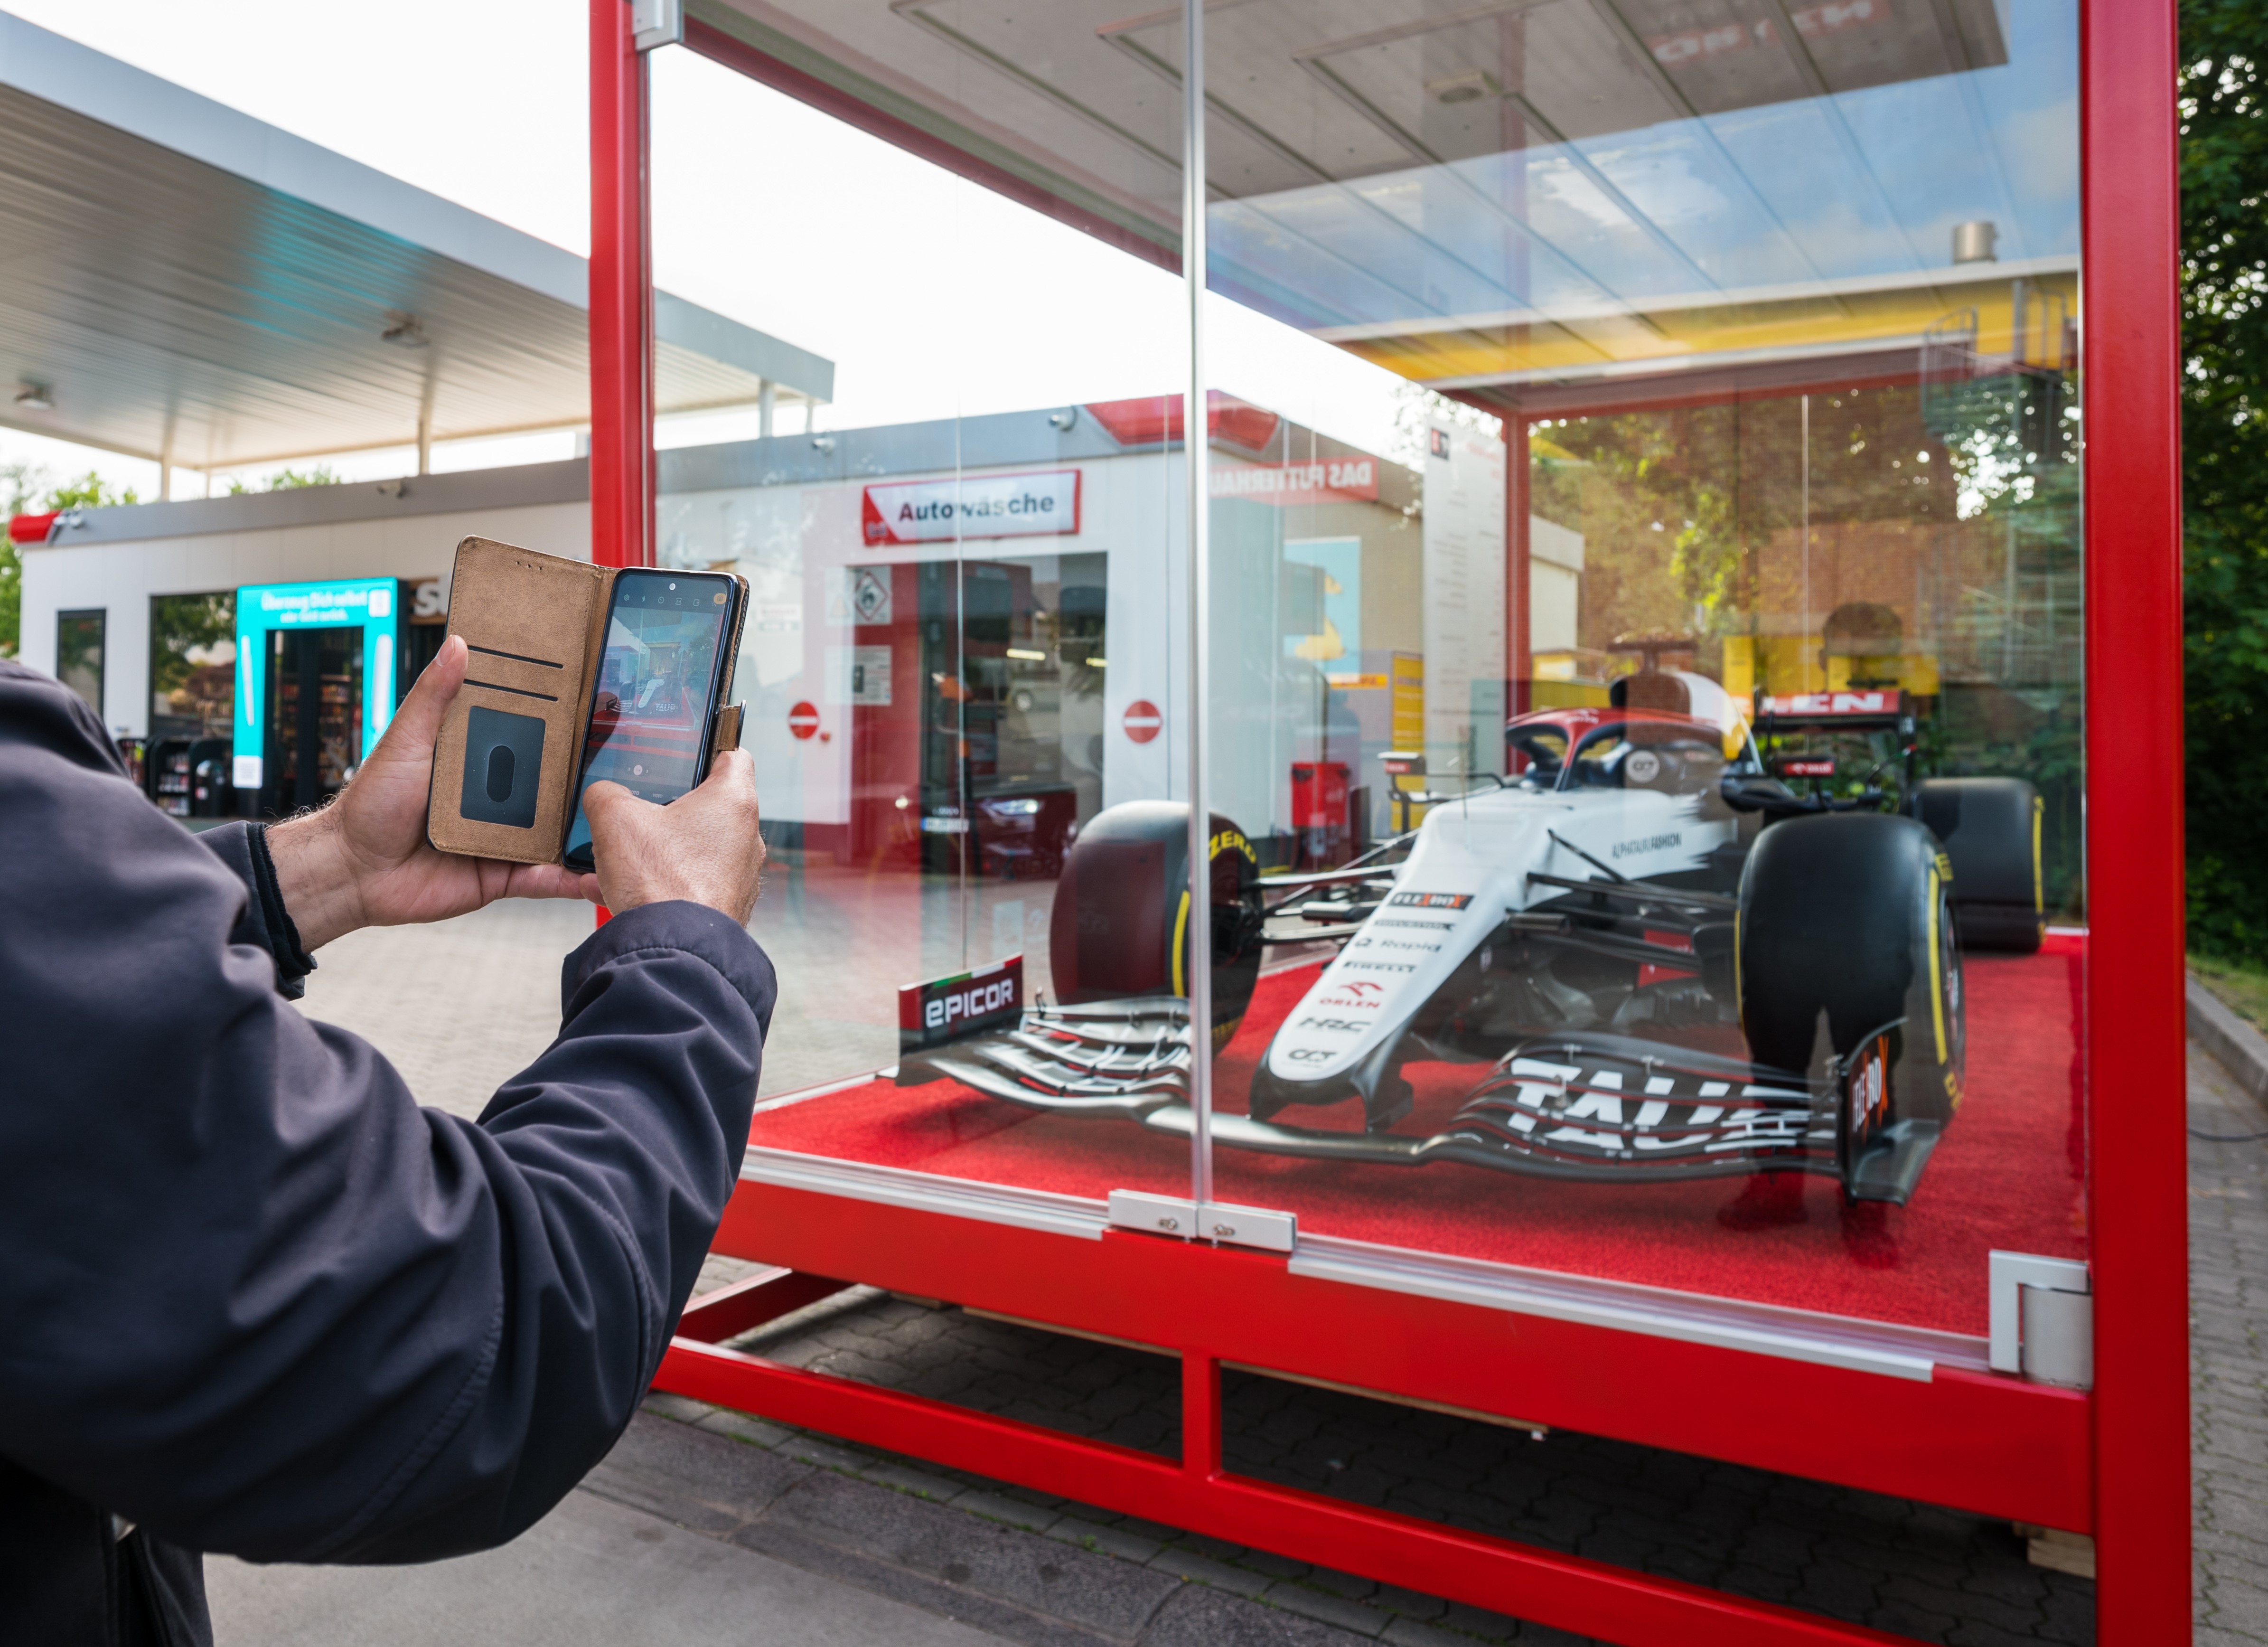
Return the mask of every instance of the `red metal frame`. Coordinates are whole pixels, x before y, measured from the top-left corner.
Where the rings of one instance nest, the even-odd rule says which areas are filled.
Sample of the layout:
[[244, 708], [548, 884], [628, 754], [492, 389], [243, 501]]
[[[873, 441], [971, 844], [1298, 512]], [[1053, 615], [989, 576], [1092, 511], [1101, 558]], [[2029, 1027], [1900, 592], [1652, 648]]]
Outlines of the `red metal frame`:
[[[1225, 1469], [1219, 1454], [1219, 1368], [1229, 1363], [1528, 1420], [1962, 1506], [1990, 1516], [2087, 1529], [2088, 1396], [2000, 1378], [1941, 1371], [1930, 1385], [1795, 1363], [1292, 1275], [1281, 1257], [1113, 1231], [1096, 1241], [745, 1182], [726, 1215], [715, 1250], [784, 1266], [695, 1302], [662, 1365], [657, 1387], [1566, 1629], [1634, 1643], [1859, 1643], [1896, 1639], [1858, 1626], [1242, 1478]], [[807, 1273], [823, 1264], [885, 1288], [1157, 1347], [1182, 1359], [1184, 1456], [1176, 1462], [717, 1348], [714, 1342], [840, 1286]], [[1900, 1438], [1896, 1447], [1851, 1447], [1849, 1430], [1828, 1423], [1756, 1424], [1759, 1407], [1795, 1414], [1866, 1413], [1867, 1433]]]
[[[2183, 1126], [2180, 632], [2174, 11], [2169, 0], [2082, 0], [2083, 381], [2103, 437], [2089, 442], [2086, 478], [2089, 769], [2119, 777], [2089, 791], [2088, 858], [2120, 872], [2091, 880], [2086, 1051], [2089, 1087], [2135, 1112], [2117, 1150], [2089, 1154], [2097, 1385], [2090, 1395], [1943, 1369], [1926, 1385], [1297, 1276], [1280, 1257], [1114, 1232], [1098, 1241], [756, 1183], [741, 1184], [717, 1240], [718, 1252], [782, 1267], [689, 1306], [658, 1386], [1579, 1631], [1633, 1643], [1859, 1643], [1896, 1639], [1857, 1626], [1235, 1477], [1219, 1457], [1219, 1367], [1233, 1363], [1695, 1453], [2097, 1535], [2097, 1638], [2110, 1647], [2187, 1641], [2190, 1630], [2185, 1208]], [[724, 1350], [713, 1342], [837, 1289], [835, 1275], [1160, 1348], [1184, 1363], [1184, 1457], [1176, 1463]], [[643, 558], [652, 535], [650, 277], [645, 268], [644, 71], [629, 50], [624, 0], [593, 0], [593, 546]], [[841, 98], [696, 24], [688, 42], [708, 55], [827, 108]], [[1760, 1408], [1801, 1414], [1859, 1413], [1895, 1446], [1851, 1447], [1846, 1425], [1754, 1422]], [[1026, 200], [1032, 186], [933, 152], [960, 172]], [[931, 154], [936, 140], [910, 129], [883, 134]]]
[[2085, 476], [2088, 862], [2116, 871], [2090, 875], [2085, 1048], [2090, 1115], [2109, 1104], [2119, 1113], [2117, 1148], [2088, 1150], [2095, 1326], [2098, 1640], [2110, 1646], [2189, 1640], [2191, 1587], [2183, 988], [2184, 921], [2178, 301], [2175, 274], [2179, 245], [2175, 9], [2167, 0], [2088, 0], [2081, 9], [2082, 268], [2081, 371], [2085, 407], [2101, 433], [2088, 441]]
[[654, 360], [645, 62], [634, 47], [629, 0], [590, 0], [591, 253], [588, 268], [589, 353], [591, 374], [590, 503], [593, 559], [604, 566], [652, 565], [655, 490], [652, 429]]

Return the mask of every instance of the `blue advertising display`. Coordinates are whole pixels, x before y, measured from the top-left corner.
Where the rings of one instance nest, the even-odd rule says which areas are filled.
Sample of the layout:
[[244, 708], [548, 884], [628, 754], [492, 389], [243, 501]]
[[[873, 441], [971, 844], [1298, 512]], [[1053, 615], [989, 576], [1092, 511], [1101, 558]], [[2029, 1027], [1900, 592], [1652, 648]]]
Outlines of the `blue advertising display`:
[[364, 683], [360, 744], [356, 761], [373, 745], [390, 720], [394, 705], [394, 671], [401, 622], [399, 585], [392, 577], [239, 587], [236, 598], [238, 688], [233, 740], [233, 785], [239, 788], [259, 788], [263, 781], [267, 726], [268, 636], [272, 631], [357, 627], [363, 631]]

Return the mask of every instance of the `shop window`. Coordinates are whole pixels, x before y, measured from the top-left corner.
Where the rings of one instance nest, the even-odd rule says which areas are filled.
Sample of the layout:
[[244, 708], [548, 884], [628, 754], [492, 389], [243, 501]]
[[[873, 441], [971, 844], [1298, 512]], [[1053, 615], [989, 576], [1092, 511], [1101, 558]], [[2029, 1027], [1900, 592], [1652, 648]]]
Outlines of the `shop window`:
[[238, 675], [234, 591], [154, 596], [150, 602], [149, 679], [150, 683], [149, 735], [144, 748], [144, 783], [151, 799], [164, 811], [180, 817], [223, 817], [237, 809], [231, 764]]
[[153, 596], [150, 603], [150, 689], [149, 735], [151, 740], [226, 738], [231, 735], [235, 706], [235, 597], [232, 590], [210, 593]]
[[56, 677], [77, 694], [99, 719], [104, 713], [107, 613], [103, 609], [59, 612], [57, 620]]

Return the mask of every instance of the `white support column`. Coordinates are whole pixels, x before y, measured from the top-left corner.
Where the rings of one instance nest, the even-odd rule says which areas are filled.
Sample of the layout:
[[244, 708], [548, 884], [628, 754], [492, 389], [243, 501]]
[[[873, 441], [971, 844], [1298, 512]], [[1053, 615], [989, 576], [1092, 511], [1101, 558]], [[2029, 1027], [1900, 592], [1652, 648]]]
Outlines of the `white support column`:
[[776, 386], [770, 380], [762, 380], [758, 401], [760, 438], [767, 439], [773, 438], [776, 405]]
[[1182, 265], [1187, 307], [1189, 356], [1183, 421], [1190, 582], [1188, 727], [1189, 955], [1188, 964], [1190, 1048], [1189, 1100], [1192, 1112], [1192, 1193], [1197, 1224], [1191, 1237], [1202, 1239], [1212, 1221], [1211, 1086], [1212, 1029], [1209, 788], [1206, 766], [1210, 623], [1209, 483], [1209, 411], [1203, 320], [1207, 282], [1204, 4], [1184, 6]]

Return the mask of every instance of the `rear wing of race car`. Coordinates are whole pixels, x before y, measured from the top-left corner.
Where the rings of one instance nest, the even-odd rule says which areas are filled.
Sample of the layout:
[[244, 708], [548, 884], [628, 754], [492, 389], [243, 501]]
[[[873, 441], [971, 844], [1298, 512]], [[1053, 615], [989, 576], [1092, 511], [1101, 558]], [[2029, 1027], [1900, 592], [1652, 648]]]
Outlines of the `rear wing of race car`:
[[[1752, 731], [1761, 751], [1777, 738], [1802, 733], [1892, 733], [1900, 740], [1902, 757], [1910, 764], [1914, 749], [1916, 718], [1906, 694], [1900, 689], [1845, 691], [1774, 696], [1756, 692]], [[1837, 775], [1833, 755], [1807, 751], [1775, 755], [1769, 763], [1771, 772], [1780, 778], [1830, 779]]]
[[1848, 691], [1777, 696], [1758, 694], [1756, 702], [1755, 728], [1759, 737], [1773, 732], [1817, 729], [1912, 731], [1914, 716], [1903, 690], [1890, 689], [1862, 691]]

